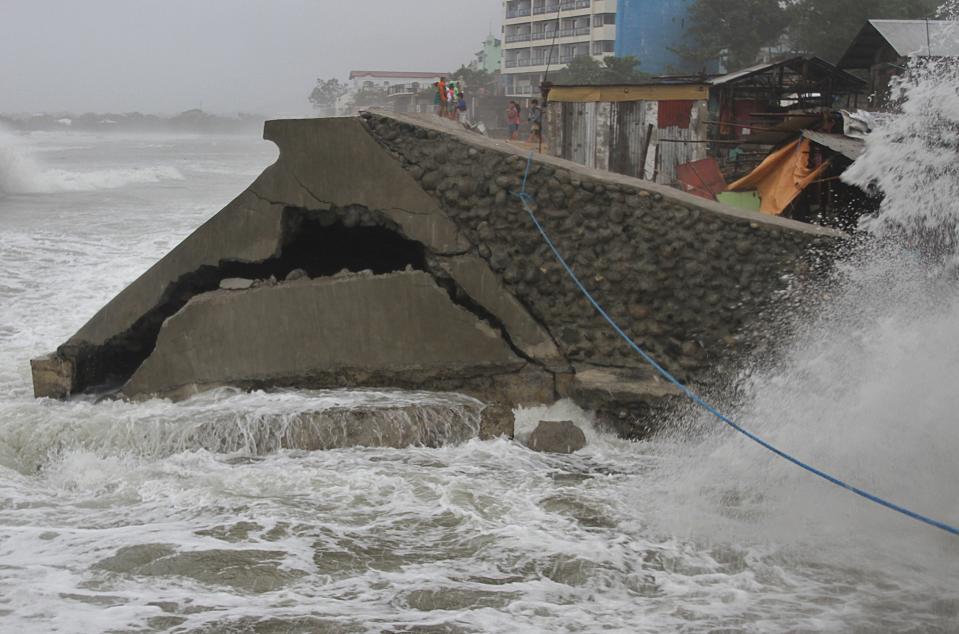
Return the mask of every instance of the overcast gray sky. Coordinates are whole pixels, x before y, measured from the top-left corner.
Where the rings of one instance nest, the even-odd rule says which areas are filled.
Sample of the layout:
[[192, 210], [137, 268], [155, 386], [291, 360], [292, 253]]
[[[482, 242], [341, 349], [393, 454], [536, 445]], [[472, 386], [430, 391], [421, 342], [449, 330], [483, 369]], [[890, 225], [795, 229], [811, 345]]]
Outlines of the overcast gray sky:
[[173, 113], [196, 107], [223, 114], [241, 111], [269, 114], [309, 112], [307, 97], [317, 77], [347, 77], [351, 69], [446, 71], [469, 62], [492, 26], [494, 33], [500, 32], [501, 0], [0, 0], [0, 112], [72, 111]]

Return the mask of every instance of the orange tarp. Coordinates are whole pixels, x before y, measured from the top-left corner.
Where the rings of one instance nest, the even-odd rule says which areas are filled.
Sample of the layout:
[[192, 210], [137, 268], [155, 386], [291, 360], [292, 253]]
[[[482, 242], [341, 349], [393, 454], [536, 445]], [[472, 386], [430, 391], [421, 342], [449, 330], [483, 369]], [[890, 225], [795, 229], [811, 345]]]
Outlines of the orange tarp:
[[772, 215], [781, 215], [793, 200], [827, 168], [828, 161], [815, 168], [809, 168], [810, 140], [804, 139], [794, 142], [769, 155], [755, 170], [745, 177], [729, 185], [726, 191], [758, 191], [761, 198], [760, 212]]

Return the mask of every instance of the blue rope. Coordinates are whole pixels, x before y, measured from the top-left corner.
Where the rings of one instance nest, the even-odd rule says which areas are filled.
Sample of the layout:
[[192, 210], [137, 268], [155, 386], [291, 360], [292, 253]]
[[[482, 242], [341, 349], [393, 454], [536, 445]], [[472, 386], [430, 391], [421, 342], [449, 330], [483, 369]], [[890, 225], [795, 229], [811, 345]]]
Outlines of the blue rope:
[[536, 217], [530, 206], [534, 198], [525, 192], [533, 157], [532, 151], [528, 159], [520, 193], [514, 195], [519, 198], [533, 222], [558, 261], [585, 297], [596, 310], [627, 343], [636, 352], [664, 378], [679, 389], [691, 401], [741, 434], [773, 453], [807, 471], [835, 485], [877, 504], [934, 527], [955, 535], [959, 535], [959, 528], [923, 515], [884, 499], [865, 490], [852, 485], [806, 463], [778, 448], [740, 425], [722, 413], [677, 379], [629, 337], [585, 287], [568, 264]]

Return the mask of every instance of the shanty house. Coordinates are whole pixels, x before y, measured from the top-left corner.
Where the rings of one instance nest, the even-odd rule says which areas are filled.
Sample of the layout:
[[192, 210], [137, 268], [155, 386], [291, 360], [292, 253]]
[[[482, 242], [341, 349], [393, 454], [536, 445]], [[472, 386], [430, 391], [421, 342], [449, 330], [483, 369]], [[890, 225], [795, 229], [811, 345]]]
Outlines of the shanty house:
[[868, 73], [868, 93], [873, 96], [871, 103], [874, 107], [882, 107], [891, 78], [901, 74], [910, 60], [918, 58], [959, 58], [959, 24], [952, 21], [918, 20], [876, 20], [867, 21], [837, 65], [841, 69]]
[[594, 167], [676, 186], [679, 167], [712, 157], [726, 179], [748, 173], [773, 148], [807, 128], [821, 125], [835, 108], [857, 108], [866, 82], [818, 58], [797, 58], [758, 65], [721, 76], [709, 77], [663, 77], [642, 85], [556, 86], [550, 91], [546, 128], [546, 144], [552, 154]]
[[[641, 85], [557, 86], [550, 91], [546, 129], [546, 143], [551, 153], [591, 167], [668, 183], [674, 181], [676, 165], [705, 158], [706, 152], [709, 87], [701, 83], [656, 84]], [[667, 138], [684, 142], [659, 142]]]

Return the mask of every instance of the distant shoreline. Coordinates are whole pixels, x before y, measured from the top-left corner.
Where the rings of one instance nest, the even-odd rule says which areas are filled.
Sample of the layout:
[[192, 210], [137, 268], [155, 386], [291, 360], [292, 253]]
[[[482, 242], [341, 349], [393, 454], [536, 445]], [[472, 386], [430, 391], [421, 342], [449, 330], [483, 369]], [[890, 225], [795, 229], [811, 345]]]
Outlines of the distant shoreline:
[[269, 117], [257, 114], [240, 114], [234, 117], [211, 114], [195, 108], [176, 115], [166, 116], [138, 113], [95, 113], [73, 114], [68, 113], [18, 114], [0, 114], [0, 127], [21, 132], [48, 131], [120, 132], [162, 133], [179, 132], [214, 134], [243, 133], [262, 130], [263, 122]]

